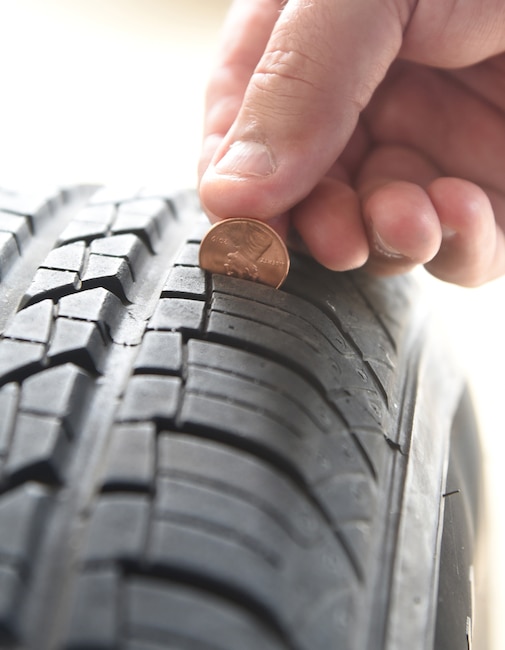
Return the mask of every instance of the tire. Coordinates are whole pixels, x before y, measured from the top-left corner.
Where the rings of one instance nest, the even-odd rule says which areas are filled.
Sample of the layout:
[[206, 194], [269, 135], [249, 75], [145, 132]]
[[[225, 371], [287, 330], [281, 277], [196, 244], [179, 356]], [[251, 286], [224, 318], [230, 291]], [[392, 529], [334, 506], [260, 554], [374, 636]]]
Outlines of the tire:
[[[0, 506], [0, 648], [37, 650], [429, 650], [447, 648], [446, 637], [456, 638], [454, 648], [467, 648], [472, 602], [466, 596], [454, 617], [445, 608], [455, 582], [448, 530], [455, 518], [444, 505], [462, 498], [467, 551], [458, 568], [471, 566], [478, 517], [479, 483], [475, 428], [465, 415], [468, 404], [463, 377], [449, 355], [415, 281], [409, 276], [375, 281], [360, 273], [333, 273], [294, 253], [289, 278], [281, 290], [223, 276], [208, 277], [197, 267], [198, 242], [208, 227], [191, 192], [172, 196], [147, 191], [124, 194], [85, 187], [58, 191], [48, 199], [0, 192], [0, 451], [2, 463]], [[470, 471], [476, 478], [466, 496], [458, 491]], [[463, 569], [457, 589], [471, 593]]]

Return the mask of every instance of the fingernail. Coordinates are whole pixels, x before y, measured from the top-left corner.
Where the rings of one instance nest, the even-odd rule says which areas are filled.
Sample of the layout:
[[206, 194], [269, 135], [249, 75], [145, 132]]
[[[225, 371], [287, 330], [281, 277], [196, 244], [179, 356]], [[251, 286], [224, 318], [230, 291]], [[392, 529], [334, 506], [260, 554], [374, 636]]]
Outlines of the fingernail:
[[272, 154], [269, 148], [263, 143], [252, 141], [237, 141], [231, 145], [226, 153], [215, 166], [215, 171], [220, 174], [239, 176], [267, 176], [273, 173], [276, 168]]
[[378, 253], [386, 257], [393, 259], [401, 259], [406, 257], [394, 248], [385, 242], [383, 238], [374, 230], [373, 236], [375, 249]]

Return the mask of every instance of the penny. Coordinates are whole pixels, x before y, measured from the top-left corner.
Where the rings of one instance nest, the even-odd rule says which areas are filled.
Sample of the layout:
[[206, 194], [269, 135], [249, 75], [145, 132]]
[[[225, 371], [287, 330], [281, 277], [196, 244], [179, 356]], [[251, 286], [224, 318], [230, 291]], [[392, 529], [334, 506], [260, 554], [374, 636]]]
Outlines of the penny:
[[280, 287], [288, 274], [290, 262], [288, 250], [280, 237], [269, 225], [256, 220], [247, 218], [232, 218], [220, 222], [212, 226], [201, 242], [199, 253], [199, 262], [202, 269], [210, 272], [248, 280], [268, 285], [276, 288]]

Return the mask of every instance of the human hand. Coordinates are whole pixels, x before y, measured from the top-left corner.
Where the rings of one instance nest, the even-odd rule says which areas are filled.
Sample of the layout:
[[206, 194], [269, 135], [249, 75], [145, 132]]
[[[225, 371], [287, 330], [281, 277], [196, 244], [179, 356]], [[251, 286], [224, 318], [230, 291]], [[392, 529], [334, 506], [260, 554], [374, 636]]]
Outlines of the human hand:
[[225, 25], [220, 57], [208, 87], [204, 145], [201, 163], [200, 197], [211, 219], [246, 216], [267, 220], [286, 236], [288, 225], [297, 229], [311, 254], [321, 263], [338, 271], [366, 265], [375, 274], [401, 273], [421, 263], [443, 280], [474, 286], [505, 273], [505, 177], [501, 169], [505, 155], [505, 49], [505, 5], [499, 0], [476, 0], [456, 4], [450, 0], [287, 0], [235, 0]]

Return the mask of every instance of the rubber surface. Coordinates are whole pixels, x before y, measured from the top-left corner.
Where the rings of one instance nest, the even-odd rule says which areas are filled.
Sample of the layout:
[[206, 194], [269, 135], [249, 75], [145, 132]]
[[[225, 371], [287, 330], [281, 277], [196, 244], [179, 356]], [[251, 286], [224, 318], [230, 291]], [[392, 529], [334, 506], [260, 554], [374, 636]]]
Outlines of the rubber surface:
[[[191, 193], [172, 197], [147, 191], [117, 196], [101, 190], [82, 203], [91, 188], [59, 192], [48, 200], [26, 203], [17, 195], [0, 192], [0, 321], [3, 333], [0, 343], [0, 647], [34, 650], [229, 650], [428, 649], [433, 639], [438, 577], [437, 563], [451, 423], [462, 390], [459, 381], [442, 380], [433, 389], [441, 392], [440, 440], [421, 490], [409, 466], [424, 338], [415, 288], [409, 278], [373, 281], [361, 274], [334, 274], [295, 254], [289, 279], [281, 291], [231, 278], [206, 276], [197, 266], [198, 241], [208, 227]], [[410, 485], [422, 512], [421, 493], [429, 494], [426, 549], [401, 541], [417, 516], [407, 507]], [[410, 646], [400, 605], [412, 599], [411, 625], [429, 629]], [[416, 575], [429, 577], [427, 593], [415, 593]], [[410, 571], [406, 547], [417, 554], [420, 564]]]

